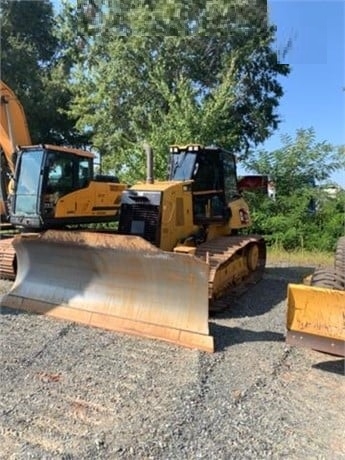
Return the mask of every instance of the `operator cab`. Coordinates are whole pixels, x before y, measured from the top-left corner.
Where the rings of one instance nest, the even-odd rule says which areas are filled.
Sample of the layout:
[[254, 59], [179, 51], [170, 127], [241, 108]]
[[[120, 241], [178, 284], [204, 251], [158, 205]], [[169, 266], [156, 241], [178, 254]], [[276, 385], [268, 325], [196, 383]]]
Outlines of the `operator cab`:
[[54, 213], [57, 200], [70, 193], [88, 185], [93, 176], [93, 161], [94, 155], [90, 152], [47, 145], [38, 145], [40, 146], [24, 147], [19, 151], [16, 165], [14, 194], [10, 199], [10, 220], [12, 224], [32, 228], [41, 228], [54, 223]]
[[192, 189], [194, 222], [196, 225], [205, 224], [212, 222], [224, 222], [228, 220], [229, 216], [229, 210], [228, 203], [237, 198], [238, 196], [235, 156], [231, 153], [216, 146], [204, 147], [198, 144], [185, 146], [171, 146], [170, 151], [170, 158], [169, 179], [178, 181], [193, 180]]

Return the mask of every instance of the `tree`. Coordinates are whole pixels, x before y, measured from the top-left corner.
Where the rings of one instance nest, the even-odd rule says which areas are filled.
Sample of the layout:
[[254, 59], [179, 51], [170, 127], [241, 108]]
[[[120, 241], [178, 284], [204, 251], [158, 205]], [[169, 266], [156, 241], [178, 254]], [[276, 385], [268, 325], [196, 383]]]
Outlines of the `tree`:
[[46, 142], [61, 144], [68, 143], [82, 143], [79, 135], [74, 128], [74, 122], [69, 119], [66, 112], [71, 98], [71, 94], [67, 85], [70, 67], [60, 59], [59, 50], [60, 44], [55, 32], [56, 25], [51, 0], [2, 0], [0, 8], [1, 36], [1, 77], [13, 90], [24, 107], [33, 143]]
[[269, 175], [276, 185], [276, 201], [268, 199], [264, 200], [252, 194], [247, 195], [253, 209], [254, 231], [267, 235], [273, 242], [278, 243], [286, 249], [293, 249], [297, 248], [334, 250], [336, 239], [344, 233], [345, 219], [345, 192], [339, 192], [335, 198], [330, 197], [323, 186], [327, 185], [333, 172], [339, 169], [345, 168], [345, 148], [332, 146], [329, 142], [318, 142], [313, 128], [297, 130], [295, 139], [288, 135], [282, 136], [283, 147], [271, 152], [265, 151], [259, 151], [249, 159], [245, 161], [247, 168], [258, 174]]
[[169, 144], [191, 142], [218, 143], [235, 151], [247, 151], [249, 147], [265, 140], [277, 126], [279, 120], [276, 109], [283, 90], [277, 78], [290, 72], [288, 66], [280, 63], [273, 47], [275, 28], [267, 23], [266, 1], [199, 0], [194, 2], [135, 0], [125, 3], [118, 0], [95, 0], [91, 1], [78, 1], [76, 7], [66, 0], [59, 21], [59, 29], [71, 45], [65, 53], [76, 63], [70, 80], [74, 98], [70, 113], [79, 119], [77, 125], [81, 131], [90, 131], [93, 145], [105, 155], [105, 165], [112, 165], [132, 179], [142, 176], [144, 171], [142, 145], [145, 140], [152, 144], [156, 154], [156, 173], [163, 178], [166, 170], [166, 154]]
[[316, 138], [316, 134], [313, 128], [297, 130], [295, 138], [289, 135], [284, 135], [281, 137], [282, 147], [271, 152], [259, 150], [248, 159], [243, 162], [247, 168], [254, 171], [259, 174], [267, 174], [276, 182], [277, 195], [291, 195], [299, 190], [307, 188], [309, 189], [314, 187], [316, 183], [326, 183], [330, 178], [333, 172], [345, 167], [345, 150], [344, 146], [336, 147], [325, 141], [319, 142]]

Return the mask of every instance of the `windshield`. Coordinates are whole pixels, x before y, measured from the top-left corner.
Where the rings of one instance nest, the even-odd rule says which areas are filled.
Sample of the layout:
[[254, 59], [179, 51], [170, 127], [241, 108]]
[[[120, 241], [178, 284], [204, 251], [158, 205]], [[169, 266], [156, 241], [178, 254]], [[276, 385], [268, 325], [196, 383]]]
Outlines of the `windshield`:
[[37, 205], [39, 193], [40, 177], [43, 153], [45, 153], [41, 150], [28, 150], [21, 153], [19, 166], [20, 170], [17, 178], [16, 189], [16, 193], [15, 214], [28, 215], [33, 214], [37, 214]]
[[175, 153], [171, 155], [170, 171], [170, 180], [188, 180], [193, 178], [193, 174], [195, 166], [196, 157], [196, 153], [192, 152], [180, 151], [179, 153]]

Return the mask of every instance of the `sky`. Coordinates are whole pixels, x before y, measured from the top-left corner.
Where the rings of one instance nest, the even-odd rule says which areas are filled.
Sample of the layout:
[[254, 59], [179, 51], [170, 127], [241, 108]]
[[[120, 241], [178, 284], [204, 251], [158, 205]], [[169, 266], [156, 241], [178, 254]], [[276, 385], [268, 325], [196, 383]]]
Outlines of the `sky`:
[[[314, 127], [317, 141], [326, 141], [334, 145], [345, 145], [345, 0], [268, 0], [269, 14], [271, 22], [277, 26], [277, 44], [278, 50], [283, 50], [290, 38], [292, 45], [283, 62], [290, 64], [291, 70], [289, 76], [280, 79], [285, 93], [280, 102], [278, 112], [282, 120], [278, 130], [262, 147], [268, 150], [273, 150], [282, 146], [280, 139], [281, 134], [295, 135], [297, 129]], [[336, 173], [332, 176], [332, 180], [345, 188], [345, 170]]]

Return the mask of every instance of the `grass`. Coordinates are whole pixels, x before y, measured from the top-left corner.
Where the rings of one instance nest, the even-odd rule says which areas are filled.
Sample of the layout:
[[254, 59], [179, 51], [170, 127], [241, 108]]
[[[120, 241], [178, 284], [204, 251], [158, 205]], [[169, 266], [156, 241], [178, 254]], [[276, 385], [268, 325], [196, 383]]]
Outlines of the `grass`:
[[275, 247], [269, 247], [267, 254], [267, 263], [269, 264], [286, 263], [290, 265], [302, 266], [325, 267], [333, 266], [334, 262], [334, 253], [322, 252], [312, 252], [303, 250], [293, 251], [289, 252], [279, 248]]

